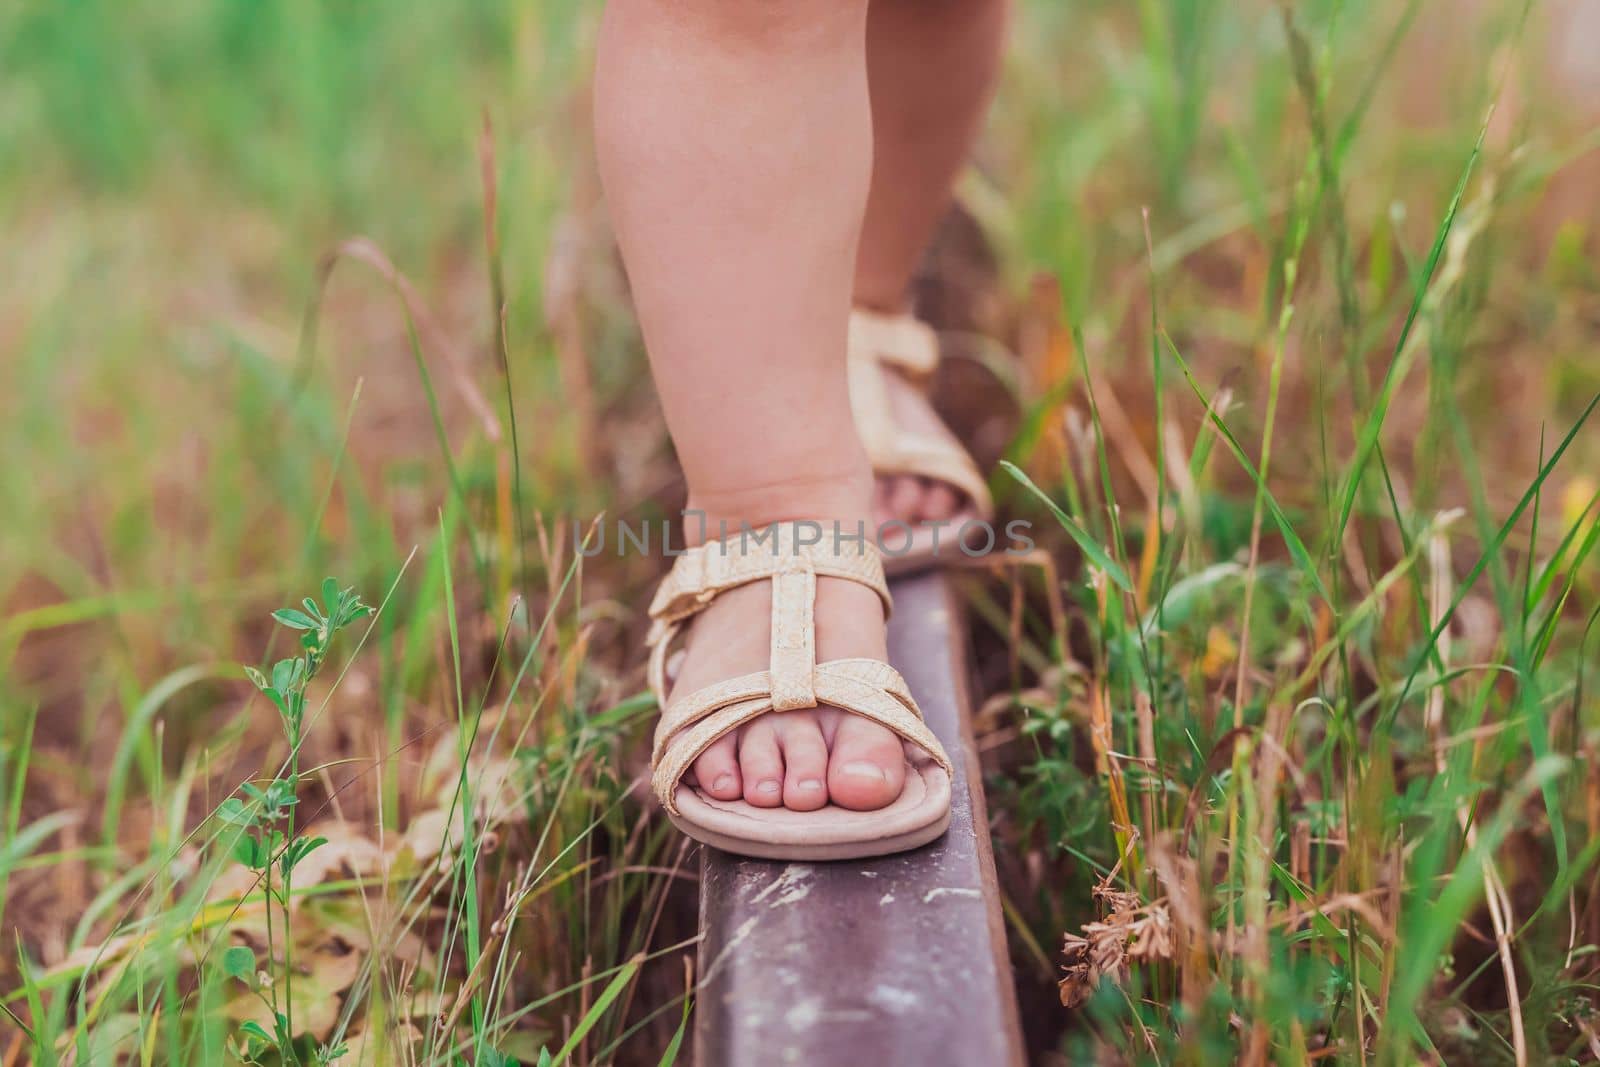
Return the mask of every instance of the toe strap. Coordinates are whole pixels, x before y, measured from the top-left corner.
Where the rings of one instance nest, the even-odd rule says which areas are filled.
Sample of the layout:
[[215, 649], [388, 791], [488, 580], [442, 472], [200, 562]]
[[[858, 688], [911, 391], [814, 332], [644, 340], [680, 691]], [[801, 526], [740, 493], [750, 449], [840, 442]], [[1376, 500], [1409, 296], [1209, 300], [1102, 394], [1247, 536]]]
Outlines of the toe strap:
[[909, 698], [903, 699], [887, 690], [868, 685], [852, 678], [831, 676], [818, 682], [817, 691], [819, 702], [840, 708], [878, 723], [922, 749], [948, 773], [954, 773], [950, 761], [937, 738], [923, 721], [920, 710]]
[[731, 731], [773, 710], [771, 695], [767, 694], [719, 706], [683, 730], [673, 735], [663, 744], [657, 743], [664, 750], [653, 766], [651, 786], [657, 798], [669, 812], [677, 814], [676, 795], [678, 783], [693, 763], [714, 742]]
[[[708, 747], [727, 733], [775, 709], [769, 672], [757, 672], [703, 688], [669, 706], [658, 724], [652, 758], [652, 790], [669, 812], [676, 813], [675, 793], [681, 777]], [[946, 773], [954, 773], [948, 755], [925, 722], [902, 677], [888, 663], [862, 658], [829, 661], [815, 666], [813, 682], [817, 703], [837, 707], [883, 725], [902, 738], [924, 750]]]

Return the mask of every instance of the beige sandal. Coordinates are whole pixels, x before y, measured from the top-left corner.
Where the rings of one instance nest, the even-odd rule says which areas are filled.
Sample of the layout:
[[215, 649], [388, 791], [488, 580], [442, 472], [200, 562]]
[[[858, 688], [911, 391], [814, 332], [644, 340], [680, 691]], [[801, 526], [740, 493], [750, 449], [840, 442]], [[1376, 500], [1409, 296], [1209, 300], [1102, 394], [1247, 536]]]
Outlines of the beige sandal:
[[[911, 474], [946, 483], [966, 495], [967, 507], [954, 518], [949, 529], [958, 531], [964, 521], [992, 519], [993, 506], [986, 482], [969, 453], [948, 440], [904, 431], [896, 423], [882, 376], [886, 368], [925, 388], [940, 360], [936, 331], [908, 313], [891, 315], [857, 308], [851, 312], [848, 343], [849, 384], [854, 420], [875, 474]], [[902, 573], [932, 564], [937, 551], [955, 551], [955, 536], [947, 531], [936, 543], [937, 531], [915, 529], [902, 550], [898, 533], [885, 532], [886, 568], [891, 573]]]
[[[692, 838], [740, 855], [802, 861], [846, 859], [883, 855], [917, 847], [943, 835], [949, 820], [952, 764], [927, 725], [900, 674], [888, 664], [863, 657], [816, 663], [814, 601], [817, 578], [839, 578], [866, 585], [880, 595], [887, 615], [891, 602], [879, 556], [871, 543], [838, 538], [822, 524], [788, 523], [703, 544], [679, 557], [651, 603], [650, 683], [663, 709], [652, 750], [652, 787], [674, 824]], [[908, 761], [905, 785], [899, 797], [885, 808], [860, 812], [832, 804], [807, 812], [720, 800], [681, 780], [696, 758], [721, 736], [769, 712], [815, 707], [824, 703], [881, 723], [922, 751]], [[687, 622], [723, 592], [755, 581], [772, 581], [770, 669], [733, 678], [666, 701], [667, 661], [670, 647]]]

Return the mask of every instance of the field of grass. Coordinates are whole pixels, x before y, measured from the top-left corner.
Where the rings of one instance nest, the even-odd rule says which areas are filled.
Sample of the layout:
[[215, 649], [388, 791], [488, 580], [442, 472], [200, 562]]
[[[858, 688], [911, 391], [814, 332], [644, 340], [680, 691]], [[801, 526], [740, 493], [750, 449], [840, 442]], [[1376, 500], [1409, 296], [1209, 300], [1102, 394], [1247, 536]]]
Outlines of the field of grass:
[[[682, 497], [588, 163], [586, 81], [598, 7], [561, 0], [414, 5], [83, 0], [0, 11], [0, 934], [0, 1063], [659, 1063], [680, 1059], [693, 1001], [694, 855], [644, 800], [643, 601], [662, 561], [575, 551], [590, 518], [670, 516]], [[964, 575], [983, 705], [978, 721], [1027, 1040], [1039, 1062], [1555, 1063], [1600, 1061], [1600, 707], [1591, 675], [1600, 605], [1600, 207], [1600, 75], [1593, 17], [1577, 4], [1024, 0], [1000, 100], [961, 198], [999, 266], [930, 280], [951, 331], [997, 373], [954, 418], [992, 456], [1003, 510], [1030, 519], [1053, 565]]]

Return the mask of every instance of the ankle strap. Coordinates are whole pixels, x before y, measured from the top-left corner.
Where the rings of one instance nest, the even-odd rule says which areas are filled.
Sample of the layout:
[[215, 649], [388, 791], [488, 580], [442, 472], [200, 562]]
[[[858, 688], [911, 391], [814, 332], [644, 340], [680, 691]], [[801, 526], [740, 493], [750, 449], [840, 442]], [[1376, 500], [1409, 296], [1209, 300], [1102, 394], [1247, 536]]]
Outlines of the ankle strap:
[[886, 614], [893, 608], [879, 553], [867, 532], [835, 531], [833, 524], [807, 520], [798, 520], [742, 532], [689, 549], [680, 555], [657, 591], [648, 612], [657, 623], [681, 622], [704, 609], [715, 597], [732, 588], [797, 569], [810, 569], [816, 576], [851, 580], [872, 588], [882, 600]]
[[816, 705], [811, 680], [815, 664], [814, 617], [815, 582], [819, 578], [837, 578], [863, 584], [878, 594], [887, 616], [893, 606], [879, 555], [867, 534], [844, 534], [829, 523], [802, 520], [746, 531], [690, 549], [680, 556], [657, 592], [650, 608], [650, 683], [659, 700], [665, 700], [665, 667], [668, 647], [685, 622], [725, 591], [757, 581], [773, 581], [771, 661], [772, 693], [777, 711]]

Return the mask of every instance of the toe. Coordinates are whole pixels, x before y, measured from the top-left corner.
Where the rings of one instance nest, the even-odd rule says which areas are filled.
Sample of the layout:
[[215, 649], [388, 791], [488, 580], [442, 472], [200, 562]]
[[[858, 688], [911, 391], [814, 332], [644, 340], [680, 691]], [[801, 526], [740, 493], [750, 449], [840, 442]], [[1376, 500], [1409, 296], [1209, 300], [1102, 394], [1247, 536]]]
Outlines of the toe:
[[730, 733], [716, 741], [699, 756], [693, 765], [693, 774], [700, 789], [719, 800], [735, 800], [741, 795], [741, 787], [737, 754], [737, 738]]
[[880, 524], [895, 517], [890, 501], [892, 487], [895, 480], [895, 476], [879, 476], [874, 479], [874, 486], [871, 506], [873, 516]]
[[785, 721], [777, 728], [785, 770], [783, 802], [790, 809], [805, 811], [817, 810], [827, 803], [828, 795], [825, 782], [828, 768], [828, 752], [815, 711], [784, 713]]
[[923, 494], [919, 479], [914, 476], [904, 475], [896, 475], [890, 481], [888, 492], [889, 511], [892, 517], [904, 522], [914, 524], [918, 521]]
[[[877, 537], [877, 544], [881, 548], [891, 544], [896, 544], [906, 536], [902, 527], [897, 525], [899, 520], [889, 506], [886, 487], [875, 495], [871, 513], [872, 527]], [[880, 480], [880, 486], [885, 484]]]
[[936, 481], [929, 481], [922, 498], [921, 517], [922, 521], [948, 521], [956, 515], [960, 506], [960, 495], [948, 484]]
[[760, 807], [776, 807], [782, 804], [784, 766], [776, 731], [770, 722], [758, 721], [744, 730], [739, 743], [739, 762], [744, 798], [748, 803]]
[[828, 770], [828, 793], [835, 804], [857, 810], [870, 810], [884, 807], [898, 797], [904, 784], [905, 770], [904, 750], [898, 737], [885, 727], [855, 715], [844, 715], [834, 736]]

